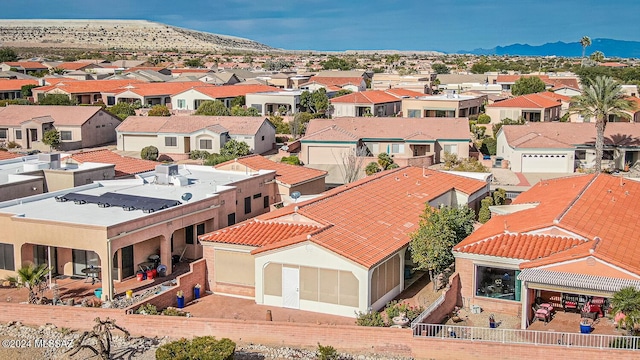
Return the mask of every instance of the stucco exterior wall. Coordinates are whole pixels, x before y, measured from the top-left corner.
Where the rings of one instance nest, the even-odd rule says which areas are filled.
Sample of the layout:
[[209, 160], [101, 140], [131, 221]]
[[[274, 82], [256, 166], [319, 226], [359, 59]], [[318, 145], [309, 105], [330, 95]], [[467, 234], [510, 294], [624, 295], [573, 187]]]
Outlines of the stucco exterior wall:
[[24, 180], [6, 183], [0, 185], [0, 202], [8, 200], [16, 199], [24, 197], [29, 196], [40, 194], [44, 192], [44, 179], [41, 177], [31, 178], [33, 177], [25, 177]]
[[121, 122], [118, 118], [102, 110], [100, 110], [86, 122], [82, 126], [81, 134], [82, 146], [85, 148], [110, 143], [116, 142], [116, 134], [115, 129]]

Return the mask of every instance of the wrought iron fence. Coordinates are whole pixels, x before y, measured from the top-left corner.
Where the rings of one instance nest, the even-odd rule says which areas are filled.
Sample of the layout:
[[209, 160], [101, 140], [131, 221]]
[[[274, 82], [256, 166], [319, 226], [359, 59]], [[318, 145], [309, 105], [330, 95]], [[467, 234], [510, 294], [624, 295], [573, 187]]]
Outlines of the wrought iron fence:
[[438, 298], [431, 304], [416, 318], [411, 322], [411, 328], [413, 328], [418, 324], [420, 323], [429, 315], [443, 303], [445, 299], [445, 295], [446, 294], [442, 293], [439, 298]]
[[640, 350], [640, 337], [634, 336], [603, 335], [597, 334], [568, 333], [545, 331], [536, 331], [512, 329], [502, 329], [464, 326], [416, 323], [412, 325], [414, 337], [426, 337], [458, 340], [463, 341], [492, 342], [514, 344], [526, 344], [556, 346], [606, 349], [604, 348], [631, 350]]

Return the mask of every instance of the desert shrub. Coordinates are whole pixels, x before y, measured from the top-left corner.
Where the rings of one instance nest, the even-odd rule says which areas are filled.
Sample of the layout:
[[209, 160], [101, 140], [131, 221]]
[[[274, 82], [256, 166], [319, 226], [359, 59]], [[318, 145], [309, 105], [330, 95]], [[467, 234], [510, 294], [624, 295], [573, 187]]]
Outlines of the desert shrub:
[[370, 312], [356, 312], [356, 325], [360, 326], [383, 327], [387, 325], [379, 312], [372, 311]]
[[236, 344], [227, 337], [217, 341], [214, 337], [208, 336], [195, 337], [191, 340], [183, 339], [166, 344], [156, 350], [156, 360], [232, 360], [234, 356]]
[[289, 137], [287, 136], [276, 136], [276, 143], [285, 143], [289, 141]]
[[492, 197], [488, 196], [481, 200], [481, 207], [478, 213], [478, 221], [481, 223], [486, 223], [491, 217], [491, 213], [489, 207], [493, 205], [494, 201]]
[[386, 305], [385, 311], [388, 321], [400, 315], [400, 313], [405, 313], [405, 316], [411, 321], [418, 317], [425, 309], [421, 306], [414, 306], [404, 302], [398, 302], [397, 300], [393, 300]]
[[208, 152], [204, 150], [192, 150], [189, 155], [190, 159], [194, 160], [203, 159], [207, 159], [211, 154]]
[[293, 155], [288, 157], [283, 157], [281, 160], [282, 163], [284, 163], [292, 165], [302, 165], [302, 164], [297, 156]]
[[204, 165], [209, 166], [214, 166], [223, 162], [231, 160], [235, 158], [235, 156], [226, 155], [228, 156], [217, 154], [219, 153], [213, 153], [207, 157], [204, 163]]
[[168, 307], [162, 311], [161, 315], [170, 316], [179, 316], [186, 317], [187, 315], [187, 313], [181, 310], [174, 307]]
[[489, 115], [485, 114], [480, 114], [477, 119], [477, 123], [480, 124], [489, 124], [491, 121], [491, 119]]
[[136, 314], [149, 315], [158, 315], [159, 313], [155, 305], [151, 304], [143, 304], [136, 310]]
[[494, 138], [486, 138], [482, 140], [482, 144], [480, 149], [481, 153], [485, 154], [486, 155], [496, 155], [497, 147], [497, 140]]
[[21, 148], [21, 145], [14, 141], [11, 141], [7, 143], [7, 147], [8, 149], [17, 148]]
[[160, 162], [173, 162], [174, 160], [169, 156], [165, 154], [163, 154], [159, 156], [157, 160]]
[[158, 158], [159, 152], [157, 147], [153, 146], [147, 146], [141, 150], [141, 157], [142, 159], [156, 161]]
[[317, 359], [322, 360], [335, 360], [339, 359], [339, 355], [337, 351], [334, 347], [330, 346], [323, 346], [319, 343], [318, 342], [317, 355]]

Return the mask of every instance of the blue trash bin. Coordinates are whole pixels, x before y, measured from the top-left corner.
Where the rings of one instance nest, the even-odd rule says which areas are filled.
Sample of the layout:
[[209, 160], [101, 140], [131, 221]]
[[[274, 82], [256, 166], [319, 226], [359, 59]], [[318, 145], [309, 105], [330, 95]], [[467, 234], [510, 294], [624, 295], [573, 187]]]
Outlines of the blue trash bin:
[[177, 308], [181, 309], [184, 308], [184, 301], [185, 303], [184, 297], [177, 297]]
[[590, 324], [580, 324], [580, 332], [583, 334], [589, 334], [592, 330], [592, 328]]
[[194, 290], [194, 299], [199, 299], [200, 297], [200, 288], [195, 287]]

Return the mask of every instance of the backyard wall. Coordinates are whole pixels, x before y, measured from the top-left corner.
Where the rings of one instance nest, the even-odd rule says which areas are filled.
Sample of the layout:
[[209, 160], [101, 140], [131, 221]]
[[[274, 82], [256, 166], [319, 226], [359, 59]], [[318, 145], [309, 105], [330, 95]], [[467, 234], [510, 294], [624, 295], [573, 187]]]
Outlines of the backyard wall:
[[26, 325], [38, 325], [50, 323], [60, 327], [82, 330], [92, 329], [96, 317], [113, 319], [121, 326], [130, 331], [132, 335], [163, 336], [168, 335], [174, 338], [210, 335], [218, 338], [227, 337], [239, 343], [255, 343], [274, 346], [316, 348], [318, 343], [333, 346], [339, 350], [360, 353], [392, 354], [396, 356], [413, 357], [417, 359], [461, 359], [465, 360], [486, 359], [521, 359], [526, 360], [549, 359], [585, 359], [614, 360], [638, 358], [639, 352], [616, 350], [582, 349], [563, 346], [517, 345], [488, 342], [476, 342], [451, 339], [423, 338], [413, 338], [411, 329], [403, 329], [307, 324], [286, 322], [242, 321], [238, 320], [135, 315], [127, 315], [123, 310], [74, 307], [57, 307], [21, 304], [12, 304], [0, 303], [0, 322], [19, 321]]
[[134, 311], [144, 304], [154, 304], [159, 311], [168, 307], [177, 307], [177, 298], [176, 294], [178, 290], [182, 290], [183, 292], [186, 304], [194, 300], [194, 285], [199, 284], [202, 286], [200, 290], [203, 297], [206, 285], [206, 263], [204, 259], [200, 259], [191, 263], [189, 272], [179, 276], [176, 278], [177, 286], [173, 286], [170, 290], [144, 300], [126, 309], [128, 311]]
[[443, 292], [444, 302], [439, 306], [430, 314], [423, 319], [422, 323], [436, 324], [440, 324], [446, 317], [452, 313], [456, 306], [462, 306], [462, 301], [460, 295], [460, 278], [457, 272], [450, 277], [448, 287]]

